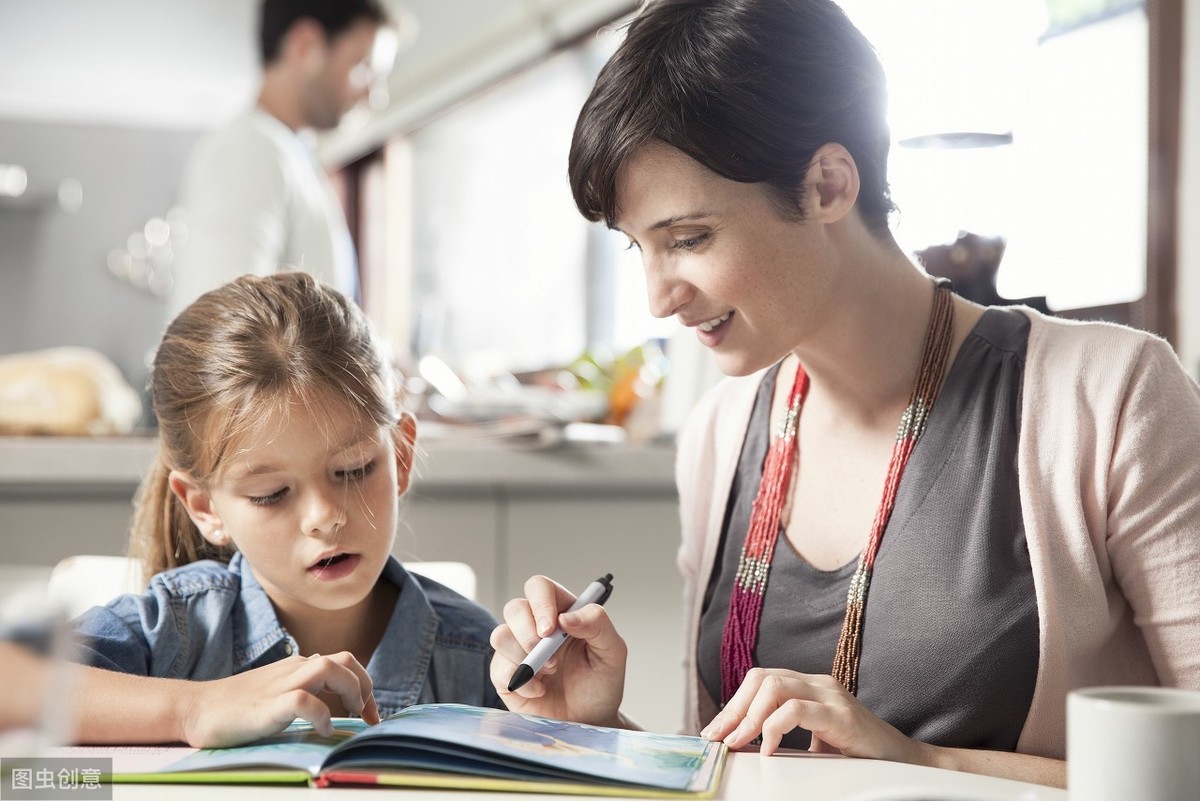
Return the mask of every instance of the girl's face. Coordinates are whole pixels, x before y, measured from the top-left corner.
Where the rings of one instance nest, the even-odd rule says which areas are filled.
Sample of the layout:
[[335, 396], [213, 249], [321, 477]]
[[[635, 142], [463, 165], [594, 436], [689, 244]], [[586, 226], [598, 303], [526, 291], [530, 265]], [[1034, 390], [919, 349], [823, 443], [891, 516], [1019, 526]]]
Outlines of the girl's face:
[[794, 348], [829, 309], [825, 301], [830, 279], [828, 245], [817, 223], [784, 219], [765, 186], [726, 180], [673, 147], [658, 142], [645, 145], [620, 171], [618, 186], [618, 218], [615, 224], [641, 252], [652, 313], [658, 317], [677, 316], [683, 325], [694, 328], [699, 341], [713, 351], [719, 368], [728, 375], [745, 375], [772, 364]]
[[415, 430], [413, 418], [406, 415], [393, 431], [344, 412], [344, 405], [333, 402], [310, 404], [292, 401], [266, 425], [236, 441], [206, 489], [181, 474], [172, 474], [172, 488], [184, 501], [202, 534], [211, 542], [237, 547], [276, 606], [286, 616], [319, 610], [330, 612], [354, 608], [368, 600], [392, 549], [399, 496], [407, 489]]

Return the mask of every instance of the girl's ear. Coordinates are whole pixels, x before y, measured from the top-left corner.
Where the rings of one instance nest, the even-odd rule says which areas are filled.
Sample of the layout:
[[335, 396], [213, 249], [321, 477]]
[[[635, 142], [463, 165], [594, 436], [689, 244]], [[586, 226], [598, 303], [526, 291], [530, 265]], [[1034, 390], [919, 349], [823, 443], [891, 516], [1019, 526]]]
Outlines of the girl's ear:
[[860, 178], [854, 158], [842, 144], [828, 143], [818, 148], [810, 164], [806, 178], [809, 188], [807, 200], [809, 216], [813, 219], [829, 223], [835, 222], [846, 216], [854, 207], [860, 188]]
[[201, 534], [209, 543], [219, 547], [228, 547], [230, 543], [228, 535], [224, 531], [224, 526], [220, 517], [213, 506], [210, 494], [185, 471], [172, 470], [168, 477], [169, 487], [183, 506]]
[[413, 466], [417, 430], [415, 417], [407, 412], [402, 412], [393, 433], [394, 451], [396, 459], [398, 491], [399, 496], [405, 494], [410, 485]]

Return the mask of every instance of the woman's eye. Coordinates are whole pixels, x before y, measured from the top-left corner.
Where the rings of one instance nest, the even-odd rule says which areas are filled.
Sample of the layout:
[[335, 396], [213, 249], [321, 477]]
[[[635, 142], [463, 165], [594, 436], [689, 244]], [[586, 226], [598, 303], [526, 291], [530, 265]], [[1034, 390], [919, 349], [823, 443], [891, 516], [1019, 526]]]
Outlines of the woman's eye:
[[630, 240], [627, 245], [624, 249], [627, 250], [640, 249], [640, 247], [636, 241]]
[[691, 237], [676, 240], [672, 242], [672, 248], [678, 250], [690, 250], [694, 249], [705, 242], [709, 238], [709, 234], [706, 233]]
[[248, 499], [253, 505], [265, 507], [271, 506], [281, 501], [288, 492], [288, 488], [285, 487], [271, 494], [263, 496], [249, 496]]
[[338, 476], [346, 481], [359, 481], [365, 478], [373, 472], [376, 465], [376, 461], [371, 461], [360, 467], [349, 470], [339, 471]]

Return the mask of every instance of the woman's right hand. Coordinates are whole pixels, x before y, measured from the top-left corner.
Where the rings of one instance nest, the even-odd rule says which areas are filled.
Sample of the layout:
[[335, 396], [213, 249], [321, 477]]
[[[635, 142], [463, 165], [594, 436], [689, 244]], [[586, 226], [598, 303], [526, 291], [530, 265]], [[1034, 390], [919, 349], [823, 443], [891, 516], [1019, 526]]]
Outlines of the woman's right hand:
[[[491, 679], [500, 697], [511, 711], [605, 726], [622, 726], [619, 709], [623, 695], [627, 647], [601, 605], [590, 604], [575, 612], [565, 613], [576, 598], [563, 587], [545, 576], [534, 576], [525, 583], [525, 597], [511, 600], [504, 607], [504, 622], [492, 632], [491, 643], [495, 650], [490, 669]], [[510, 693], [507, 686], [518, 665], [540, 640], [554, 631], [559, 625], [570, 637], [538, 673], [527, 683]]]
[[323, 693], [337, 698], [345, 709], [373, 725], [381, 719], [372, 692], [373, 684], [364, 667], [348, 651], [330, 655], [295, 656], [223, 679], [188, 683], [189, 695], [183, 721], [184, 740], [194, 747], [213, 748], [235, 746], [280, 732], [296, 718], [308, 719], [320, 734], [327, 736], [333, 732], [330, 708], [318, 696]]

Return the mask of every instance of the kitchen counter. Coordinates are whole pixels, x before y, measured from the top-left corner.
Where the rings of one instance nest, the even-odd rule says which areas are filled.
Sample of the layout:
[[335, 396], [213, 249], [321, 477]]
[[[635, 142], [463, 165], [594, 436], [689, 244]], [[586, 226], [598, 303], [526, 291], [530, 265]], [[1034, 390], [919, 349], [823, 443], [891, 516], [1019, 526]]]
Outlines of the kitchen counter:
[[[423, 493], [486, 488], [516, 492], [542, 492], [553, 488], [586, 491], [630, 490], [655, 494], [674, 491], [673, 466], [674, 450], [671, 446], [564, 442], [532, 447], [524, 443], [511, 445], [492, 440], [472, 442], [420, 439], [416, 480]], [[146, 436], [99, 438], [52, 437], [0, 437], [0, 494], [66, 486], [124, 490], [137, 487], [154, 456], [155, 438]]]

